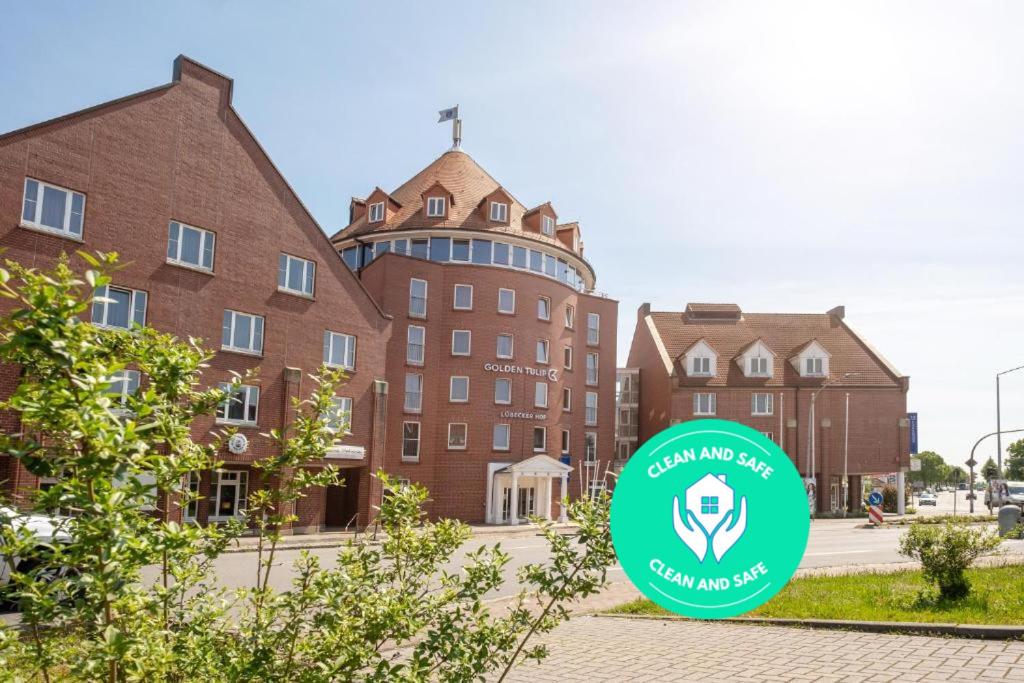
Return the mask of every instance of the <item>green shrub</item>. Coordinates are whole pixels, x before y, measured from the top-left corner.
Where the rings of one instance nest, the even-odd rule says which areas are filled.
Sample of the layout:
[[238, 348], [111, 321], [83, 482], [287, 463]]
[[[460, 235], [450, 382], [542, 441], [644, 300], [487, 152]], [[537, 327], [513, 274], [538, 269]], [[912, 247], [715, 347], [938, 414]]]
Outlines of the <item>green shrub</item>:
[[964, 573], [978, 557], [998, 547], [1000, 540], [993, 532], [948, 522], [943, 525], [925, 525], [914, 523], [900, 539], [899, 550], [901, 554], [920, 561], [924, 577], [937, 585], [941, 598], [954, 600], [966, 597], [970, 591], [970, 584]]
[[894, 513], [898, 511], [898, 490], [895, 486], [887, 485], [882, 488], [883, 502], [883, 512]]

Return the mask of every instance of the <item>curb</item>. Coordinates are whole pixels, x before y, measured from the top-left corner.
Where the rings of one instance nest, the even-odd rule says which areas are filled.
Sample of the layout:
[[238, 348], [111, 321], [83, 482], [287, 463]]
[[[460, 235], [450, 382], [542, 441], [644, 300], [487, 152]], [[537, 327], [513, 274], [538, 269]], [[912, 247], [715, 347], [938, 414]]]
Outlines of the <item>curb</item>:
[[916, 622], [872, 622], [844, 620], [797, 619], [744, 617], [719, 620], [692, 619], [679, 616], [667, 616], [625, 615], [602, 613], [590, 615], [605, 618], [614, 618], [640, 620], [683, 621], [710, 623], [727, 623], [753, 625], [767, 625], [828, 630], [839, 630], [891, 634], [940, 636], [992, 640], [1024, 640], [1024, 625], [984, 625]]

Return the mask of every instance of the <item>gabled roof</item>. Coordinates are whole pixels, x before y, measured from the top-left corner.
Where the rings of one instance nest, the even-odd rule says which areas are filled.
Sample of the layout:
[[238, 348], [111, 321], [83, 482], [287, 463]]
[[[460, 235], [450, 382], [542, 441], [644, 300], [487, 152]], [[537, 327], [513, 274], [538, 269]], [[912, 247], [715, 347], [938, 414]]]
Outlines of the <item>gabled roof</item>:
[[543, 454], [539, 454], [527, 459], [507, 466], [497, 471], [499, 473], [518, 473], [522, 475], [539, 474], [559, 474], [572, 472], [573, 468], [568, 465]]
[[753, 349], [754, 346], [761, 344], [773, 356], [777, 356], [777, 355], [768, 344], [765, 343], [761, 337], [758, 337], [741, 348], [735, 357], [737, 360]]
[[704, 338], [700, 338], [695, 341], [683, 351], [680, 355], [687, 355], [698, 347], [702, 345], [713, 353], [714, 353], [717, 357], [718, 353], [712, 345], [707, 342]]
[[546, 208], [553, 214], [557, 217], [557, 214], [553, 208], [550, 201], [544, 203], [534, 207], [525, 212], [523, 218], [527, 217], [539, 212], [543, 209]]
[[830, 357], [832, 355], [824, 345], [816, 339], [811, 339], [805, 344], [796, 349], [792, 355], [792, 357], [800, 356], [806, 351], [815, 346], [823, 352], [826, 356]]

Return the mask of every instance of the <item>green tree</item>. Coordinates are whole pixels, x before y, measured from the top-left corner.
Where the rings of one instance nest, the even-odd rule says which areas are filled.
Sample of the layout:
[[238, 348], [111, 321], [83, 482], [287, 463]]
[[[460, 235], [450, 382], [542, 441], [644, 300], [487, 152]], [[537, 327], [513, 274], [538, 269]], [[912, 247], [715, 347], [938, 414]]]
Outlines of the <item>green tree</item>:
[[[324, 421], [341, 375], [321, 368], [311, 396], [295, 403], [297, 418], [282, 431], [272, 433], [280, 453], [253, 463], [266, 485], [249, 496], [246, 525], [258, 535], [253, 586], [229, 592], [217, 586], [212, 563], [243, 530], [243, 523], [202, 528], [158, 519], [148, 512], [154, 479], [162, 501], [183, 506], [196, 499], [186, 484], [190, 472], [215, 468], [219, 441], [205, 445], [192, 440], [192, 420], [211, 413], [231, 392], [200, 388], [201, 373], [210, 357], [197, 340], [182, 341], [146, 328], [112, 332], [83, 322], [95, 289], [109, 282], [116, 257], [81, 255], [92, 267], [80, 280], [63, 259], [51, 272], [39, 272], [11, 262], [0, 273], [0, 295], [12, 300], [16, 310], [0, 319], [0, 361], [22, 367], [21, 384], [0, 409], [18, 414], [23, 430], [0, 437], [0, 449], [38, 476], [57, 476], [57, 483], [37, 497], [40, 510], [71, 509], [75, 516], [61, 524], [68, 541], [42, 547], [26, 530], [4, 525], [0, 531], [0, 557], [23, 560], [10, 572], [13, 595], [22, 606], [24, 633], [0, 623], [0, 679], [108, 681], [386, 681], [475, 680], [507, 673], [518, 661], [544, 658], [547, 650], [530, 642], [568, 617], [567, 604], [601, 590], [613, 559], [606, 494], [567, 506], [577, 531], [567, 535], [542, 522], [541, 531], [551, 547], [549, 560], [519, 569], [523, 588], [507, 610], [491, 613], [486, 598], [502, 586], [511, 557], [498, 546], [484, 546], [467, 554], [458, 572], [446, 570], [470, 533], [466, 525], [453, 520], [428, 521], [422, 511], [429, 492], [418, 486], [397, 487], [386, 474], [377, 473], [389, 494], [379, 510], [383, 541], [352, 543], [340, 550], [334, 567], [323, 568], [316, 557], [303, 552], [293, 566], [292, 587], [277, 592], [270, 581], [281, 528], [296, 518], [290, 511], [309, 488], [335, 482], [336, 473], [322, 459], [333, 438]], [[144, 374], [143, 386], [122, 405], [110, 389], [119, 372], [130, 367]], [[159, 567], [156, 582], [141, 581], [143, 567]]]
[[961, 483], [966, 483], [968, 478], [968, 474], [966, 470], [959, 466], [952, 466], [949, 468], [948, 479], [949, 483], [955, 485]]
[[1000, 478], [1000, 473], [999, 469], [993, 458], [989, 457], [982, 467], [980, 471], [982, 478], [989, 482], [993, 479]]
[[917, 455], [921, 462], [921, 469], [917, 472], [911, 472], [914, 481], [920, 482], [926, 488], [947, 480], [949, 468], [940, 455], [932, 451], [923, 451]]
[[1006, 478], [1017, 481], [1024, 480], [1024, 439], [1011, 443], [1007, 449], [1006, 466]]

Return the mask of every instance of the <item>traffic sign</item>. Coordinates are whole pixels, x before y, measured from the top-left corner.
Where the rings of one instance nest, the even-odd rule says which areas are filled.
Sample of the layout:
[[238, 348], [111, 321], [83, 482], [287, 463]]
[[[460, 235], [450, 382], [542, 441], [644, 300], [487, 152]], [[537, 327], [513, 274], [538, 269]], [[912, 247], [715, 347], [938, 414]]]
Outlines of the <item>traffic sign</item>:
[[978, 464], [976, 460], [972, 457], [972, 458], [968, 460], [965, 464], [969, 467], [974, 467]]
[[883, 501], [883, 497], [881, 493], [877, 491], [872, 491], [868, 496], [868, 501], [869, 505], [874, 506], [878, 506], [882, 505]]
[[910, 458], [910, 471], [917, 472], [921, 471], [922, 467], [922, 461], [918, 458]]
[[869, 521], [873, 524], [879, 526], [883, 523], [883, 517], [882, 510], [879, 506], [875, 505], [871, 505], [868, 509], [869, 517]]

